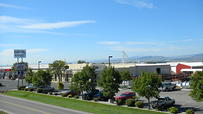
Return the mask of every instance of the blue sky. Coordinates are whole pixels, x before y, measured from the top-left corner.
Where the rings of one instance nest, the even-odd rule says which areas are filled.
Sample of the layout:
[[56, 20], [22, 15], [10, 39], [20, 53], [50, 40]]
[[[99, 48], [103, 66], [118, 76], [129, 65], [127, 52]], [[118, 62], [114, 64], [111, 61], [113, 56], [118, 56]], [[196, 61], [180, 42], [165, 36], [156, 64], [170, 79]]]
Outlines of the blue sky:
[[14, 0], [0, 0], [0, 64], [11, 64], [16, 61], [13, 57], [13, 49], [27, 49], [27, 58], [24, 60], [33, 64], [40, 60], [45, 63], [48, 63], [58, 59], [66, 60], [67, 62], [80, 60], [89, 60], [104, 59], [111, 55], [115, 58], [122, 58], [122, 51], [124, 51], [130, 56], [143, 56], [148, 55], [171, 56], [202, 53], [203, 47], [203, 0]]

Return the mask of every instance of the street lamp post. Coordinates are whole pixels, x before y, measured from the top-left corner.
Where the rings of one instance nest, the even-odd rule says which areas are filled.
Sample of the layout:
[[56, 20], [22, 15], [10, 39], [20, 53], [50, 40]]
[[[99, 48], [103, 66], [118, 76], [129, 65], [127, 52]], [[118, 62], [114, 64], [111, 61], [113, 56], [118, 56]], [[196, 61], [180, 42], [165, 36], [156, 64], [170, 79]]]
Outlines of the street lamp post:
[[43, 61], [38, 61], [38, 70], [40, 70], [40, 63]]
[[108, 56], [109, 64], [110, 67], [110, 58], [114, 57], [112, 56]]

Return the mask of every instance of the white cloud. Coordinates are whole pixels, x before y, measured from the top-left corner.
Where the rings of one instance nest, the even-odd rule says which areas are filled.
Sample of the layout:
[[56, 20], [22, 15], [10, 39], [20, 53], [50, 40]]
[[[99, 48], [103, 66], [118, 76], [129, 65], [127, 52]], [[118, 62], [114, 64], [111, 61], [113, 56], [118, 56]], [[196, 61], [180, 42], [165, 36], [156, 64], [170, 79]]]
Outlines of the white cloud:
[[0, 16], [0, 23], [5, 24], [9, 23], [8, 24], [14, 23], [17, 24], [26, 24], [36, 22], [38, 21], [36, 20], [31, 19], [19, 18], [8, 16]]
[[77, 26], [83, 24], [95, 23], [95, 21], [89, 20], [85, 21], [69, 21], [63, 22], [49, 23], [40, 23], [28, 25], [19, 26], [20, 28], [31, 29], [54, 29], [61, 28], [72, 27]]
[[181, 41], [185, 42], [190, 42], [195, 40], [192, 39], [185, 39]]
[[14, 54], [14, 50], [12, 49], [6, 49], [0, 52], [0, 56], [12, 56]]
[[19, 46], [19, 44], [0, 44], [0, 47], [12, 47]]
[[107, 45], [116, 45], [121, 43], [117, 41], [104, 41], [102, 42], [98, 42], [98, 44]]
[[156, 8], [154, 4], [150, 2], [148, 1], [150, 0], [113, 0], [116, 2], [120, 4], [128, 5], [133, 6], [140, 8]]
[[117, 41], [100, 41], [102, 42], [97, 42], [97, 44], [108, 45], [119, 45], [117, 44], [126, 45], [161, 45], [165, 44], [165, 42], [151, 41], [127, 41], [123, 42]]
[[10, 4], [0, 3], [0, 7], [10, 8], [21, 9], [29, 9], [29, 8], [15, 5]]
[[158, 48], [133, 48], [119, 47], [113, 47], [112, 50], [115, 51], [119, 51], [132, 52], [158, 52], [162, 50]]
[[37, 53], [44, 52], [48, 51], [48, 49], [38, 48], [34, 49], [29, 49], [28, 48], [27, 53]]
[[53, 23], [45, 22], [45, 21], [26, 18], [20, 18], [8, 16], [0, 16], [0, 33], [14, 32], [19, 33], [42, 33], [49, 34], [62, 35], [64, 34], [54, 32], [52, 31], [47, 31], [51, 29], [56, 29], [72, 27], [84, 24], [94, 23], [97, 22], [93, 20], [73, 21], [66, 21]]
[[129, 42], [124, 42], [128, 45], [156, 45], [161, 43], [159, 42], [141, 42], [131, 41], [127, 41]]

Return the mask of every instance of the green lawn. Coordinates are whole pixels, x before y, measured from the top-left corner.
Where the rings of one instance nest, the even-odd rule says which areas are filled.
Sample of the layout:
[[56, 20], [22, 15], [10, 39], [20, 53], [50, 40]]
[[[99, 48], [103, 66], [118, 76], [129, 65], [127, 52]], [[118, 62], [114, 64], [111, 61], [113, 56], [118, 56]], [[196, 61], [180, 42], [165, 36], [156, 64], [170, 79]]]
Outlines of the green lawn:
[[6, 93], [3, 93], [6, 95], [18, 97], [30, 100], [37, 101], [45, 103], [59, 106], [72, 109], [77, 110], [94, 113], [99, 114], [135, 114], [133, 113], [140, 114], [159, 114], [160, 112], [149, 111], [147, 110], [134, 109], [125, 107], [115, 106], [103, 104], [98, 103], [90, 102], [79, 100], [74, 99], [66, 98], [59, 97], [46, 95], [29, 92], [21, 91], [10, 91]]
[[1, 111], [0, 110], [0, 114], [8, 114], [8, 113]]

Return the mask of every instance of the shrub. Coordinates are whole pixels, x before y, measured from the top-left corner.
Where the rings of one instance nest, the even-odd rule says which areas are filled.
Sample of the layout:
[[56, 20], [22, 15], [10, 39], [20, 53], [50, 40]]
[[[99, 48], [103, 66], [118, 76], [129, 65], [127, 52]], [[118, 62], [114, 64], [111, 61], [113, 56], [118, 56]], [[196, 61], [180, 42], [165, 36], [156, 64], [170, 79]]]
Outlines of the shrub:
[[80, 97], [77, 95], [75, 95], [74, 98], [77, 99]]
[[42, 93], [43, 91], [43, 89], [41, 88], [37, 88], [37, 93]]
[[116, 100], [116, 104], [118, 105], [122, 105], [125, 104], [125, 100], [124, 100], [118, 99], [120, 100]]
[[52, 92], [48, 92], [49, 95], [53, 95], [53, 93]]
[[26, 91], [28, 91], [28, 88], [23, 89]]
[[74, 96], [71, 94], [69, 94], [68, 97], [71, 98]]
[[26, 88], [23, 90], [28, 91], [34, 91], [34, 89], [32, 88]]
[[126, 101], [126, 105], [129, 106], [135, 106], [135, 100], [133, 99], [127, 99]]
[[26, 86], [20, 86], [19, 88], [18, 86], [18, 90], [24, 90]]
[[157, 110], [162, 111], [164, 111], [166, 108], [167, 107], [159, 106], [155, 108], [157, 108]]
[[65, 93], [61, 93], [62, 98], [63, 97], [67, 97], [68, 95]]
[[61, 82], [58, 83], [58, 88], [59, 90], [64, 89], [64, 84]]
[[134, 104], [139, 108], [143, 108], [144, 107], [144, 103], [142, 101], [138, 101]]
[[168, 109], [169, 112], [173, 114], [177, 114], [179, 110], [177, 109], [179, 108], [173, 107], [172, 107]]
[[97, 97], [96, 97], [92, 99], [95, 101], [99, 101], [101, 99]]
[[186, 112], [186, 114], [194, 114], [194, 111], [191, 109], [187, 109]]

